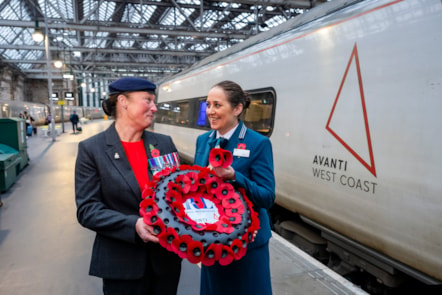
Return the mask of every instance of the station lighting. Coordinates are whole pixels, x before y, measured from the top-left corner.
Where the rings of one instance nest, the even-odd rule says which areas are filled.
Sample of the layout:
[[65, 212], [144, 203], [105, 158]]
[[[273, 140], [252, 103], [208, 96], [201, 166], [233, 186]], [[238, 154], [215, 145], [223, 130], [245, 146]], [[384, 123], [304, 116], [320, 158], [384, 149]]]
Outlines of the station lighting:
[[32, 35], [32, 37], [34, 41], [39, 43], [43, 41], [44, 40], [44, 36], [40, 29], [39, 28], [37, 19], [36, 22], [34, 23], [36, 23], [35, 27], [34, 32]]
[[59, 69], [60, 68], [63, 66], [63, 62], [59, 59], [58, 59], [54, 61], [54, 66]]

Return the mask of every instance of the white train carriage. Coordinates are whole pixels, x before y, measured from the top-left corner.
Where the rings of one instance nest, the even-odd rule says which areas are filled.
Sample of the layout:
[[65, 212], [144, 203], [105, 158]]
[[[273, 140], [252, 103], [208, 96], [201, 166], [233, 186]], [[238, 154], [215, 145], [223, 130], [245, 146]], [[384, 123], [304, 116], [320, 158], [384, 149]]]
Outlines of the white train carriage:
[[[196, 137], [207, 129], [204, 110], [204, 100], [211, 86], [222, 80], [233, 80], [255, 95], [253, 108], [246, 114], [245, 123], [270, 136], [274, 150], [277, 198], [277, 204], [297, 214], [320, 234], [319, 242], [323, 241], [339, 260], [341, 269], [368, 271], [389, 287], [399, 285], [408, 275], [430, 284], [439, 284], [442, 279], [442, 139], [440, 135], [442, 100], [442, 59], [439, 54], [442, 47], [442, 5], [440, 0], [384, 1], [335, 1], [320, 6], [274, 29], [256, 36], [236, 46], [208, 58], [186, 71], [163, 82], [159, 87], [156, 131], [172, 135], [182, 157], [191, 160], [195, 150]], [[298, 235], [294, 224], [282, 223], [282, 230], [292, 230]]]
[[34, 122], [35, 125], [39, 125], [44, 123], [46, 118], [47, 114], [46, 106], [42, 104], [29, 102], [18, 101], [4, 100], [0, 100], [0, 118], [19, 117], [21, 113], [23, 115], [25, 111], [29, 113], [35, 121]]
[[[20, 113], [23, 114], [26, 110], [35, 120], [33, 124], [36, 126], [47, 124], [46, 118], [51, 112], [50, 107], [44, 104], [22, 101], [0, 100], [0, 118], [19, 117]], [[52, 110], [55, 115], [54, 119], [56, 123], [65, 122], [69, 122], [70, 115], [74, 110], [78, 114], [80, 118], [85, 118], [89, 120], [96, 119], [104, 119], [104, 113], [101, 107], [92, 107], [74, 106], [66, 105], [62, 107], [59, 105], [54, 105]]]

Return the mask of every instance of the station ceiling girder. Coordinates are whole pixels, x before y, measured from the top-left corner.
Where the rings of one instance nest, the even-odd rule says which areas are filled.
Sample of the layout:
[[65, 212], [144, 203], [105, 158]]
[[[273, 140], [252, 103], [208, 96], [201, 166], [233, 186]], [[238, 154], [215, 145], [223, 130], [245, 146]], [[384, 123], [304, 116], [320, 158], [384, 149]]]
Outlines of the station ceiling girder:
[[[32, 35], [37, 27], [48, 36], [50, 59], [61, 58], [66, 66], [60, 71], [70, 71], [79, 79], [92, 75], [100, 75], [108, 79], [118, 77], [125, 73], [137, 73], [154, 81], [158, 81], [167, 76], [183, 70], [204, 58], [239, 43], [263, 31], [276, 26], [325, 1], [294, 0], [290, 1], [275, 0], [255, 1], [213, 1], [177, 0], [157, 1], [135, 0], [11, 0], [0, 3], [0, 63], [8, 62], [15, 65], [30, 79], [46, 79], [48, 70], [45, 65], [45, 45], [33, 42]], [[55, 79], [58, 72], [54, 69]]]

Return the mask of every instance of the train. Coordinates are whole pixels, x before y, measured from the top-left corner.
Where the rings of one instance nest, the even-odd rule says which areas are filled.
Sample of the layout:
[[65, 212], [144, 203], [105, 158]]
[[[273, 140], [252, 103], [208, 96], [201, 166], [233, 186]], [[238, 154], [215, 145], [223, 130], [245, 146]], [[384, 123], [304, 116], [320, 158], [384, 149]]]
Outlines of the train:
[[180, 160], [192, 163], [197, 136], [210, 129], [205, 112], [205, 100], [210, 87], [223, 80], [232, 80], [241, 85], [252, 97], [251, 105], [242, 118], [247, 126], [269, 137], [272, 142], [276, 183], [276, 203], [271, 213], [275, 231], [344, 276], [356, 281], [360, 272], [370, 278], [364, 288], [375, 294], [398, 288], [411, 280], [440, 289], [442, 278], [442, 140], [440, 129], [442, 122], [439, 112], [442, 108], [442, 59], [439, 52], [442, 47], [442, 4], [440, 0], [378, 0], [356, 1], [352, 0], [326, 2], [278, 26], [204, 59], [183, 72], [166, 78], [159, 83], [154, 131], [171, 135], [180, 154]]
[[[18, 117], [26, 111], [32, 116], [34, 120], [33, 124], [36, 126], [48, 124], [48, 116], [51, 112], [51, 107], [45, 104], [25, 101], [0, 100], [0, 118]], [[53, 106], [54, 120], [57, 123], [69, 121], [70, 114], [74, 111], [78, 114], [80, 118], [84, 118], [89, 120], [98, 119], [103, 119], [105, 115], [101, 107], [70, 106], [69, 105], [61, 107], [60, 105]]]

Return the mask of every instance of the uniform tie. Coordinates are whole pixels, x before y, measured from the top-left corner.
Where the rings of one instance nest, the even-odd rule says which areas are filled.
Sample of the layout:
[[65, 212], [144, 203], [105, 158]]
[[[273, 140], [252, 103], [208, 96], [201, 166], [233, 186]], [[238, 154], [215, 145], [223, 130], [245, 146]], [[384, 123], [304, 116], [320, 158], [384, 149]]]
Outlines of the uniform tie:
[[223, 148], [227, 145], [228, 142], [228, 139], [227, 139], [223, 137], [219, 137], [217, 140], [217, 142], [216, 146], [220, 146], [218, 147]]

